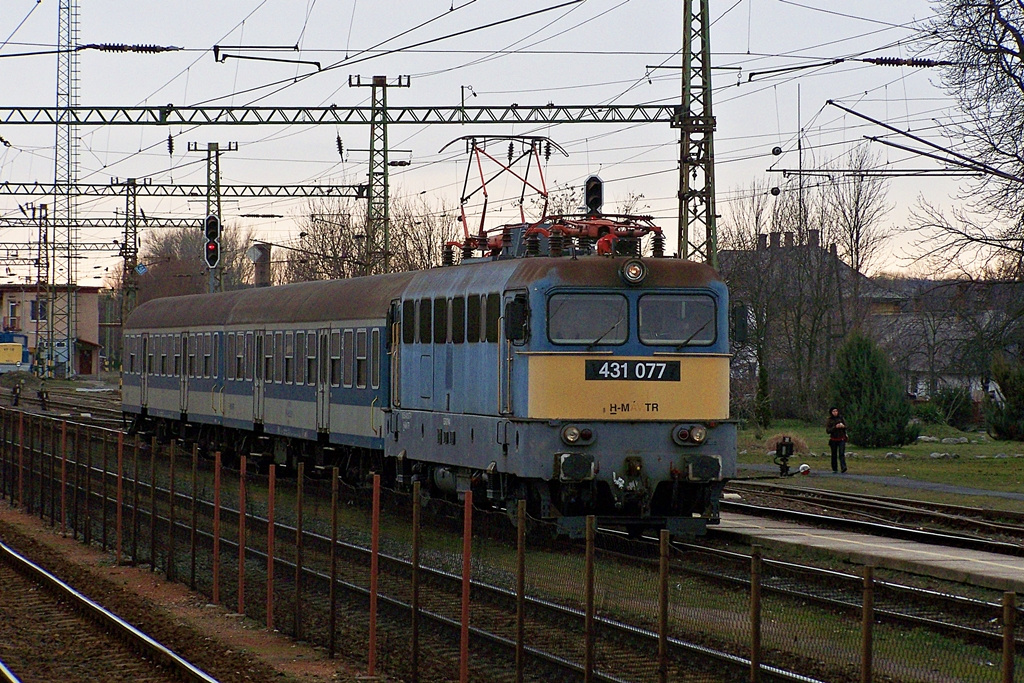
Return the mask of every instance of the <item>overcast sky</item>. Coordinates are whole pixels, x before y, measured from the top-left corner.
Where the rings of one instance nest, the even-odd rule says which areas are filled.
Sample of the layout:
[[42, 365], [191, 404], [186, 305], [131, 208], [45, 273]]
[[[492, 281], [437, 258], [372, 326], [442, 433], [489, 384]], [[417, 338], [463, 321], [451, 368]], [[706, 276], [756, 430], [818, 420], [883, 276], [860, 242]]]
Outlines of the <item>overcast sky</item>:
[[[681, 73], [678, 68], [682, 36], [682, 0], [519, 0], [421, 0], [414, 2], [351, 0], [239, 0], [152, 2], [81, 2], [79, 44], [117, 43], [177, 46], [181, 51], [153, 54], [80, 51], [80, 105], [197, 105], [368, 106], [371, 89], [348, 87], [349, 75], [410, 75], [411, 88], [388, 90], [389, 106], [458, 105], [464, 93], [469, 105], [678, 103]], [[935, 83], [939, 74], [925, 69], [881, 67], [855, 61], [771, 75], [756, 73], [840, 58], [911, 56], [908, 43], [931, 12], [928, 0], [711, 0], [719, 212], [728, 214], [730, 202], [742, 201], [752, 181], [766, 179], [788, 191], [797, 183], [768, 168], [797, 168], [796, 141], [799, 120], [805, 131], [805, 168], [815, 168], [841, 157], [865, 136], [884, 132], [825, 104], [828, 99], [927, 136], [956, 113]], [[188, 143], [238, 142], [238, 150], [221, 157], [223, 184], [365, 183], [369, 130], [359, 126], [214, 126], [204, 127], [82, 127], [79, 182], [106, 183], [112, 178], [151, 178], [153, 182], [205, 184], [205, 153], [187, 151]], [[571, 154], [551, 157], [545, 169], [549, 187], [578, 186], [594, 172], [605, 180], [606, 211], [636, 193], [669, 234], [675, 236], [678, 133], [665, 124], [589, 124], [542, 127], [393, 125], [388, 131], [392, 158], [412, 161], [391, 173], [392, 194], [429, 197], [434, 206], [456, 207], [467, 162], [460, 145], [439, 153], [444, 144], [463, 135], [537, 134], [550, 136]], [[52, 107], [55, 103], [56, 56], [17, 56], [56, 47], [58, 0], [4, 0], [0, 20], [0, 106]], [[0, 134], [11, 146], [0, 148], [0, 182], [53, 182], [53, 129], [0, 124]], [[224, 203], [226, 225], [252, 225], [264, 239], [284, 243], [296, 238], [293, 216], [307, 212], [305, 201]], [[919, 196], [946, 205], [958, 187], [951, 179], [895, 178], [891, 181], [889, 222], [900, 227]], [[149, 216], [202, 216], [204, 202], [140, 197], [139, 204]], [[512, 219], [519, 187], [510, 183], [492, 188], [492, 213]], [[214, 58], [214, 44], [231, 54], [312, 61], [339, 66], [293, 82], [317, 69], [307, 64]], [[906, 266], [913, 259], [912, 239], [892, 240], [885, 262], [891, 268]], [[124, 202], [83, 198], [80, 208], [83, 217], [112, 217]], [[118, 268], [115, 255], [91, 261], [80, 270], [80, 284], [99, 284], [103, 267]], [[884, 161], [898, 168], [935, 167], [884, 147], [875, 148]], [[0, 197], [0, 216], [15, 216], [27, 198]], [[26, 243], [29, 232], [4, 229], [4, 244]], [[119, 234], [82, 231], [83, 241], [109, 241]], [[297, 46], [299, 51], [257, 51], [244, 46]], [[239, 219], [242, 213], [277, 213], [282, 219]], [[340, 158], [334, 141], [340, 135], [348, 151]], [[175, 137], [173, 156], [166, 147], [169, 133]], [[770, 154], [776, 144], [786, 151], [780, 158]], [[484, 25], [534, 13], [490, 28]]]

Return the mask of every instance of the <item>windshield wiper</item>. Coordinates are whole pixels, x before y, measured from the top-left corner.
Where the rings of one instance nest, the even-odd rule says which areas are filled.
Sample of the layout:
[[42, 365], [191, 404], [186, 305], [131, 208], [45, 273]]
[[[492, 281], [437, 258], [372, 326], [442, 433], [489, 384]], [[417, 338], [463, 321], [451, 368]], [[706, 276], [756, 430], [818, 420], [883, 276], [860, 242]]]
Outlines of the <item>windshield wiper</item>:
[[621, 315], [620, 316], [611, 327], [610, 327], [593, 341], [587, 345], [587, 349], [590, 350], [607, 336], [611, 332], [623, 321], [624, 317], [625, 316]]
[[713, 317], [709, 317], [707, 321], [699, 328], [690, 335], [685, 341], [675, 347], [678, 350], [680, 350], [688, 345], [696, 336], [702, 332], [711, 324], [714, 319]]

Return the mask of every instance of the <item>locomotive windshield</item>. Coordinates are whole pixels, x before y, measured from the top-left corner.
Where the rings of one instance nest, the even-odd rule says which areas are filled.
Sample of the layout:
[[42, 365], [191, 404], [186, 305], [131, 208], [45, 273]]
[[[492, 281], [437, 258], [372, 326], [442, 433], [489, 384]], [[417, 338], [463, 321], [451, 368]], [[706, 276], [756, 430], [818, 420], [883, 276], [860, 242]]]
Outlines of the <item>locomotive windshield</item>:
[[626, 342], [628, 331], [628, 307], [626, 298], [620, 295], [610, 294], [601, 295], [593, 294], [555, 294], [549, 299], [548, 334], [551, 342], [558, 344], [618, 345]]
[[639, 338], [644, 344], [682, 346], [690, 344], [697, 345], [708, 345], [714, 343], [716, 336], [716, 314], [714, 301], [710, 296], [694, 294], [674, 294], [672, 295], [645, 295], [639, 301]]

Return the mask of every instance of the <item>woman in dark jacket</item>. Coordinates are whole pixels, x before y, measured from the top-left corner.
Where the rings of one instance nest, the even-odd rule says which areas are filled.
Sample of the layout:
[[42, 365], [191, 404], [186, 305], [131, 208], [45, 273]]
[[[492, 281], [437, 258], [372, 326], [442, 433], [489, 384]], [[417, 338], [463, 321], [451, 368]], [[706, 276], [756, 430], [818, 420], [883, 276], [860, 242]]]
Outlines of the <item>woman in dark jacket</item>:
[[847, 470], [845, 458], [845, 447], [847, 439], [847, 430], [845, 421], [842, 417], [838, 408], [832, 407], [824, 429], [829, 435], [829, 443], [831, 451], [832, 469], [835, 474], [840, 471], [844, 474]]

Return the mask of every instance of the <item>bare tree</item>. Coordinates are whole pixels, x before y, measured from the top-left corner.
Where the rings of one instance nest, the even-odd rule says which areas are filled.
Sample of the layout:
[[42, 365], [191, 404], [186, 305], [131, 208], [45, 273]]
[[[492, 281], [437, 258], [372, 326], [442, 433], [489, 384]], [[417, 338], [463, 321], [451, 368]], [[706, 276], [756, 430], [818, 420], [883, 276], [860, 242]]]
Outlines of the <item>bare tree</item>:
[[[865, 273], [879, 253], [890, 233], [882, 222], [892, 207], [887, 201], [888, 182], [885, 178], [864, 173], [878, 166], [878, 159], [866, 146], [860, 145], [831, 166], [835, 169], [841, 168], [845, 170], [843, 176], [825, 185], [823, 189], [827, 234], [838, 247], [838, 252], [850, 266], [860, 273]], [[853, 295], [855, 299], [859, 294], [855, 278]]]
[[944, 88], [958, 101], [962, 118], [949, 124], [948, 138], [957, 141], [958, 151], [986, 166], [991, 171], [974, 181], [964, 196], [976, 212], [997, 220], [986, 224], [968, 220], [966, 214], [956, 213], [948, 219], [930, 207], [924, 208], [921, 226], [935, 228], [948, 248], [959, 251], [967, 245], [1001, 253], [1019, 263], [1024, 263], [1024, 104], [1024, 4], [1019, 0], [936, 0], [937, 13], [922, 32], [920, 47], [922, 54], [938, 55], [947, 63], [941, 68]]
[[[148, 273], [139, 277], [138, 303], [155, 298], [207, 292], [209, 287], [209, 272], [204, 257], [206, 239], [203, 231], [197, 228], [175, 228], [150, 232], [141, 247], [140, 261], [148, 266]], [[220, 238], [221, 256], [219, 265], [223, 289], [228, 290], [244, 286], [252, 281], [253, 263], [245, 256], [252, 239], [252, 229], [241, 230], [225, 225]]]

